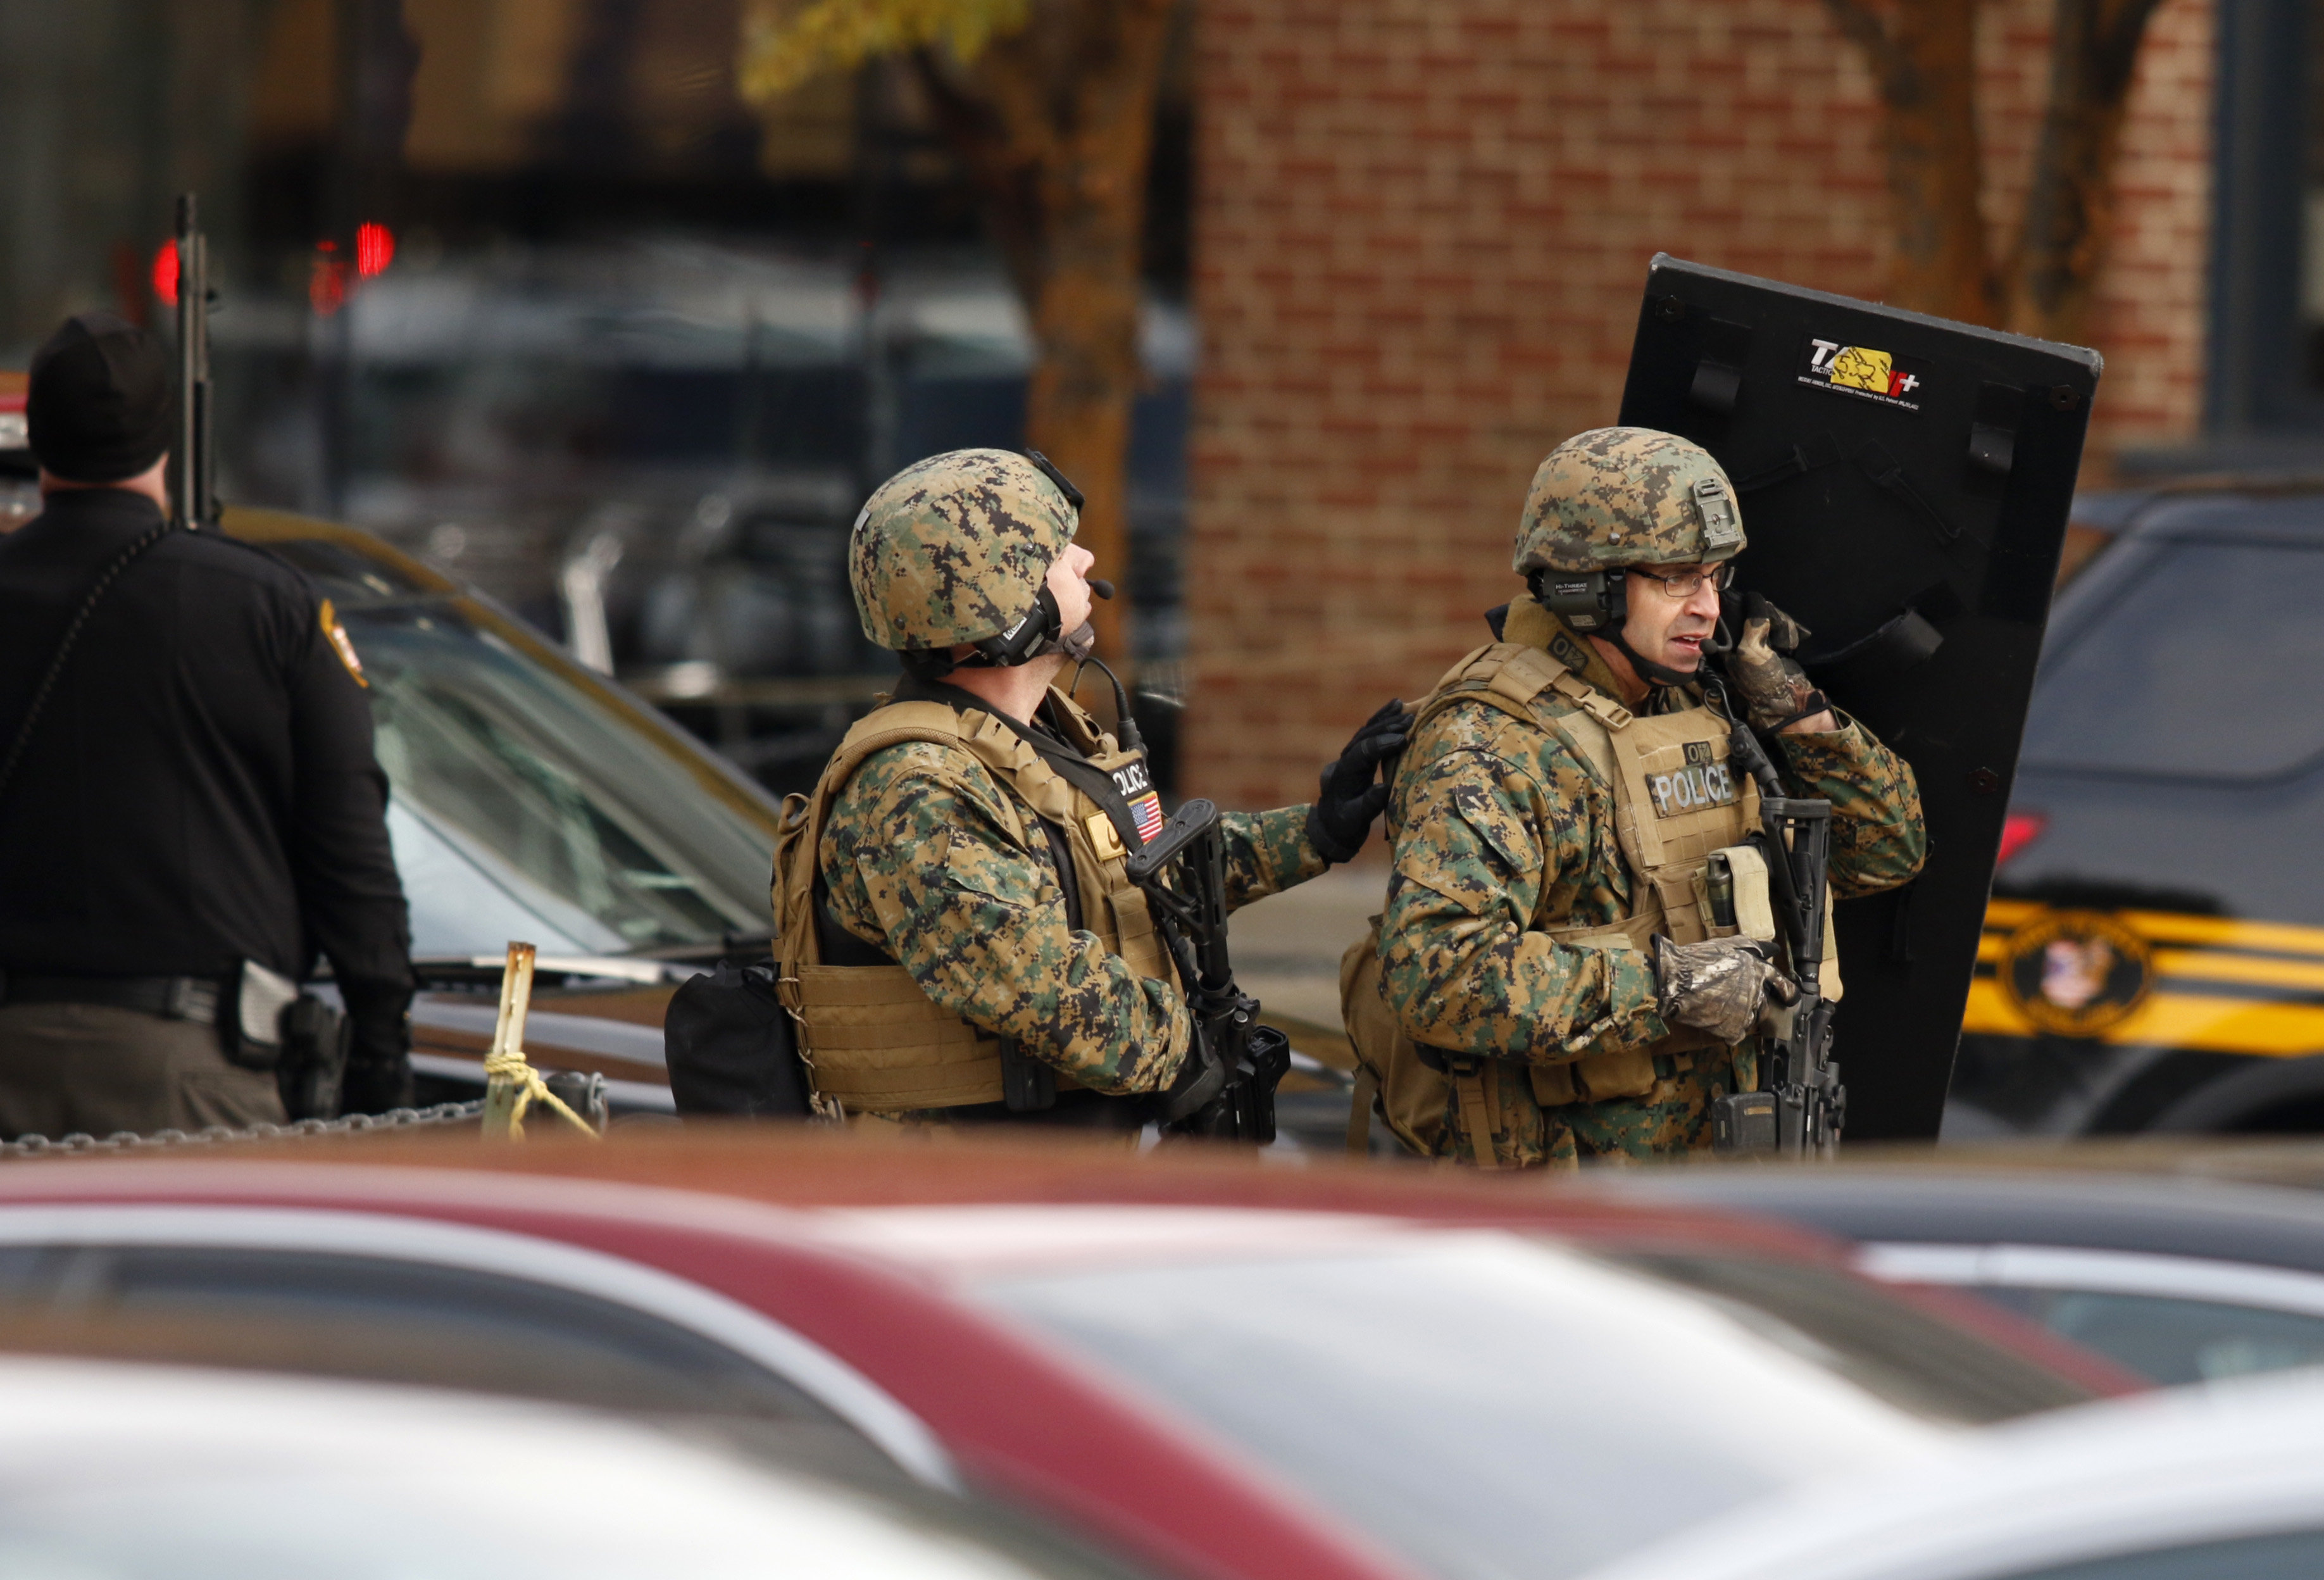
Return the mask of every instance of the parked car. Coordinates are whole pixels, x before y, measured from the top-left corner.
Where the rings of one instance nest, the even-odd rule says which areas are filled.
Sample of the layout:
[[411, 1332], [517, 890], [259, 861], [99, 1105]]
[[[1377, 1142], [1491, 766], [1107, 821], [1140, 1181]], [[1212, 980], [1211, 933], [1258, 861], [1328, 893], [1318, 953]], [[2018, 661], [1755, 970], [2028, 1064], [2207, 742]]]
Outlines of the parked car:
[[2312, 1375], [2154, 1393], [2017, 1424], [1956, 1444], [1951, 1458], [1918, 1464], [1904, 1474], [1869, 1477], [1835, 1475], [1733, 1518], [1707, 1524], [1591, 1575], [1589, 1580], [2306, 1580], [2324, 1570], [2324, 1381]]
[[2324, 1123], [2324, 850], [2314, 836], [2324, 813], [2324, 699], [2309, 681], [2324, 650], [2324, 488], [2317, 484], [2205, 481], [2085, 502], [2081, 552], [2111, 537], [2058, 596], [2037, 679], [1946, 1119], [1948, 1139], [2011, 1132], [2315, 1132]]
[[749, 1464], [630, 1423], [575, 1410], [440, 1392], [119, 1363], [0, 1359], [0, 1573], [25, 1580], [163, 1580], [229, 1575], [250, 1580], [626, 1580], [663, 1574], [695, 1580], [1127, 1580], [1134, 1572], [986, 1506]]
[[687, 1419], [711, 1432], [813, 1431], [934, 1486], [964, 1486], [1025, 1505], [1149, 1566], [1186, 1576], [1567, 1575], [1657, 1533], [1844, 1465], [1912, 1462], [1969, 1428], [2135, 1386], [2116, 1368], [1976, 1302], [1888, 1292], [1849, 1271], [1837, 1248], [1796, 1231], [1691, 1209], [1550, 1196], [1351, 1166], [1284, 1169], [1228, 1156], [1132, 1158], [1117, 1146], [904, 1145], [792, 1132], [723, 1133], [485, 1149], [470, 1141], [287, 1142], [273, 1157], [37, 1163], [0, 1169], [0, 1343], [480, 1386]]
[[2100, 1172], [2096, 1156], [2080, 1168], [2029, 1168], [2009, 1154], [1805, 1169], [1723, 1169], [1657, 1171], [1633, 1183], [1654, 1197], [1772, 1216], [1857, 1242], [1857, 1268], [1883, 1281], [1968, 1290], [2015, 1311], [2157, 1383], [2176, 1385], [2324, 1363], [2324, 1197], [2309, 1189], [2167, 1175], [2171, 1154], [2147, 1150], [2117, 1157], [2118, 1171]]

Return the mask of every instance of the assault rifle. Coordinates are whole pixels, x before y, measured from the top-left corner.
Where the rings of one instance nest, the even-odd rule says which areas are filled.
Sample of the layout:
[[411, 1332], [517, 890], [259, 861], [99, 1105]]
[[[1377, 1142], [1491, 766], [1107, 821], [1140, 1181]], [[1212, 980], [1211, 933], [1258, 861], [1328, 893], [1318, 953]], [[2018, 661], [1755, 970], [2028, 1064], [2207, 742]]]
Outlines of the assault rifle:
[[1821, 992], [1827, 910], [1831, 807], [1827, 799], [1788, 796], [1766, 748], [1730, 701], [1729, 757], [1759, 785], [1762, 829], [1748, 841], [1761, 851], [1769, 881], [1769, 901], [1796, 997], [1794, 1003], [1772, 1012], [1770, 1029], [1763, 1034], [1760, 1090], [1722, 1096], [1713, 1106], [1714, 1145], [1723, 1151], [1775, 1151], [1785, 1157], [1835, 1156], [1845, 1117], [1846, 1094], [1830, 1049], [1833, 1004]]
[[1127, 875], [1144, 891], [1184, 982], [1194, 1017], [1195, 1043], [1188, 1057], [1204, 1058], [1222, 1076], [1213, 1092], [1188, 1113], [1164, 1123], [1171, 1132], [1267, 1145], [1276, 1137], [1274, 1091], [1289, 1067], [1289, 1040], [1280, 1030], [1256, 1023], [1260, 1005], [1235, 984], [1228, 951], [1223, 844], [1219, 811], [1208, 799], [1194, 799], [1180, 808], [1149, 843], [1126, 862]]
[[215, 524], [218, 518], [214, 393], [211, 373], [208, 321], [209, 309], [216, 299], [209, 283], [206, 239], [198, 226], [197, 196], [187, 192], [178, 200], [176, 238], [178, 272], [176, 313], [179, 411], [173, 498], [174, 513], [180, 525], [190, 528]]

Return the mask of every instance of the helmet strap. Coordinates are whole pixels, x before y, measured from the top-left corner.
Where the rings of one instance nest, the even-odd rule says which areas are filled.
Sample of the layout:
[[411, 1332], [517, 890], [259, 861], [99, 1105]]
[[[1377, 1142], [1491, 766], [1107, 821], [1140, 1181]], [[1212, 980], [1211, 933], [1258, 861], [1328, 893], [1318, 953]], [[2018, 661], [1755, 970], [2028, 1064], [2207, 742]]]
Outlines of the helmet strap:
[[1700, 674], [1681, 672], [1644, 658], [1627, 642], [1626, 623], [1604, 633], [1604, 638], [1619, 651], [1640, 677], [1656, 685], [1666, 687], [1682, 687], [1693, 683], [1700, 679]]

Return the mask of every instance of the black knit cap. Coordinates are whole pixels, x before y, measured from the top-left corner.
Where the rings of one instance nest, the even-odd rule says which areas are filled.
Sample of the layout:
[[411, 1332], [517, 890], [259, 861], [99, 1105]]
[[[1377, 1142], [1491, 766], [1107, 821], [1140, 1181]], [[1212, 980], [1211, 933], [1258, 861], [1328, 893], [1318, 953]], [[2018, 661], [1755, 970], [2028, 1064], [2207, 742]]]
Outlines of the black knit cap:
[[59, 477], [82, 483], [112, 483], [141, 474], [169, 451], [174, 434], [176, 404], [171, 357], [158, 337], [107, 312], [90, 311], [69, 319], [34, 355], [25, 402], [30, 447], [43, 468]]

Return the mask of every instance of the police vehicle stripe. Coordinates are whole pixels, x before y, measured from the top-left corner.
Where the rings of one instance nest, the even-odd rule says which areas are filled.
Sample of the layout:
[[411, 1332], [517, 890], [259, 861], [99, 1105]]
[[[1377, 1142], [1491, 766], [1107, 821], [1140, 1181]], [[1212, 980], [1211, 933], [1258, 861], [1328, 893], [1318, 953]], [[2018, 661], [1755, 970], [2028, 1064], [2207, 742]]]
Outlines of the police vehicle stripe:
[[[2147, 998], [2127, 1017], [2091, 1039], [2112, 1045], [2162, 1044], [2196, 1050], [2274, 1057], [2301, 1057], [2324, 1051], [2324, 929], [2165, 911], [2123, 910], [2104, 912], [2152, 945], [2155, 979]], [[2051, 910], [2037, 901], [1997, 898], [1989, 904], [1963, 1024], [1964, 1031], [2024, 1037], [2038, 1033], [2013, 1003], [1998, 975], [2008, 960], [2011, 938]]]

